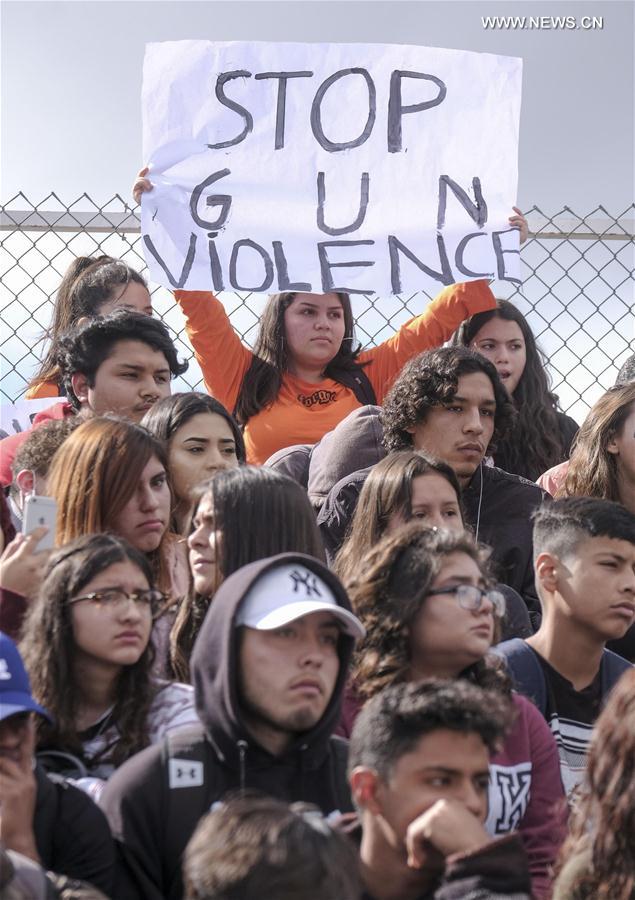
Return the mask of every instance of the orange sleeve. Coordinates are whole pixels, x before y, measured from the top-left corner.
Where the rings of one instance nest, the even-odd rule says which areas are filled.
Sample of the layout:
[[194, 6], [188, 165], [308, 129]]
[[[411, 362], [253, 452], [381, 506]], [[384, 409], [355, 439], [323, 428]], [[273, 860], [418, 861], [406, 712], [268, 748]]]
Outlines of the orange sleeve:
[[486, 279], [451, 285], [442, 290], [420, 315], [414, 317], [400, 327], [396, 334], [376, 347], [360, 353], [359, 362], [370, 362], [365, 371], [374, 388], [377, 398], [377, 403], [381, 403], [392, 381], [409, 359], [425, 350], [439, 346], [450, 337], [463, 320], [476, 313], [495, 308], [496, 300]]
[[59, 396], [59, 392], [57, 384], [53, 382], [42, 381], [36, 383], [29, 387], [25, 393], [25, 399], [29, 400], [52, 397], [54, 398]]
[[250, 365], [253, 358], [251, 351], [243, 345], [233, 328], [221, 302], [211, 292], [175, 291], [175, 298], [186, 319], [186, 330], [202, 372], [206, 388], [211, 395], [217, 399], [231, 412], [235, 407], [238, 395], [244, 376]]

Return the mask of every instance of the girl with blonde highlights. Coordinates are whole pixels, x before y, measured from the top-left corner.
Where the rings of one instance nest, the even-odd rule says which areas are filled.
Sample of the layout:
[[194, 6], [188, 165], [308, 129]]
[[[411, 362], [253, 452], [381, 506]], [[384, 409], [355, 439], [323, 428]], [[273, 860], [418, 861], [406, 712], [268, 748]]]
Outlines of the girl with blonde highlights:
[[[557, 496], [588, 496], [620, 502], [635, 513], [635, 488], [632, 483], [635, 478], [635, 460], [633, 456], [635, 421], [635, 383], [630, 383], [609, 389], [592, 407], [579, 431], [570, 460], [565, 481]], [[630, 440], [630, 454], [627, 448]]]
[[125, 537], [134, 547], [147, 555], [161, 591], [184, 593], [187, 587], [184, 552], [180, 572], [175, 552], [175, 540], [168, 532], [171, 496], [167, 473], [167, 459], [164, 447], [140, 426], [111, 417], [96, 417], [86, 421], [64, 442], [54, 457], [48, 480], [48, 491], [58, 504], [56, 542], [58, 546], [86, 534], [112, 532]]

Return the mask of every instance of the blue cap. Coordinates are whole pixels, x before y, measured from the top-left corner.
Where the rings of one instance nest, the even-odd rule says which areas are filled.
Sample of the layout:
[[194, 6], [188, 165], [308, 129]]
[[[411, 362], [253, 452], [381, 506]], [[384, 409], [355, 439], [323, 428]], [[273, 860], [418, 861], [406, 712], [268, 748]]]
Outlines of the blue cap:
[[0, 721], [18, 713], [29, 711], [37, 712], [52, 722], [50, 714], [35, 701], [32, 696], [29, 679], [19, 652], [14, 642], [4, 633], [0, 631]]

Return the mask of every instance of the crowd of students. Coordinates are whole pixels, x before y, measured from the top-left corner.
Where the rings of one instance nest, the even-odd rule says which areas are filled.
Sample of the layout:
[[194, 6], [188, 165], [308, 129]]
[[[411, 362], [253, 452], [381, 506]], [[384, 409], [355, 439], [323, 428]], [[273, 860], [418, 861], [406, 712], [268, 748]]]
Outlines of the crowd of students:
[[[537, 898], [626, 900], [635, 895], [633, 761], [635, 757], [635, 355], [623, 365], [617, 384], [597, 401], [581, 428], [560, 410], [528, 321], [511, 303], [494, 298], [485, 280], [450, 287], [380, 347], [357, 350], [347, 295], [281, 294], [270, 298], [253, 351], [240, 344], [219, 301], [210, 294], [176, 292], [209, 393], [171, 393], [171, 380], [185, 370], [141, 276], [117, 259], [77, 259], [59, 287], [49, 349], [28, 395], [57, 398], [29, 430], [0, 443], [3, 539], [0, 585], [0, 879], [4, 897], [111, 897], [117, 900], [421, 900]], [[22, 534], [25, 502], [32, 493], [57, 500], [53, 551], [39, 549], [46, 528]], [[136, 192], [152, 188], [142, 175]], [[526, 234], [524, 218], [510, 220]]]

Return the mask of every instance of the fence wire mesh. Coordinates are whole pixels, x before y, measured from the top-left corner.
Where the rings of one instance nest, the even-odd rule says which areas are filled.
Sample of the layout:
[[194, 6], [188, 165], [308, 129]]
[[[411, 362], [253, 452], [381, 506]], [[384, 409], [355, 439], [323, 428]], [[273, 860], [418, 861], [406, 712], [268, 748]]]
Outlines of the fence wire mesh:
[[[616, 217], [600, 206], [583, 216], [566, 207], [552, 215], [534, 206], [526, 212], [531, 235], [521, 251], [522, 285], [518, 290], [508, 283], [496, 282], [495, 293], [514, 302], [527, 317], [543, 351], [563, 409], [580, 422], [600, 394], [613, 383], [620, 365], [633, 351], [633, 280], [635, 203]], [[75, 257], [105, 254], [121, 258], [139, 271], [145, 271], [137, 211], [118, 195], [100, 205], [85, 193], [68, 205], [53, 193], [34, 205], [22, 192], [0, 207], [0, 324], [0, 401], [9, 404], [22, 396], [43, 355], [57, 287], [67, 267]], [[400, 324], [424, 308], [430, 297], [422, 293], [373, 299], [353, 298], [357, 335], [363, 345], [373, 345], [387, 338]], [[190, 369], [173, 385], [176, 391], [202, 388], [201, 374], [185, 332], [184, 320], [169, 290], [151, 285], [154, 310], [168, 324], [181, 356], [190, 359]], [[263, 295], [226, 292], [220, 295], [235, 328], [247, 345], [252, 345], [265, 299]]]

